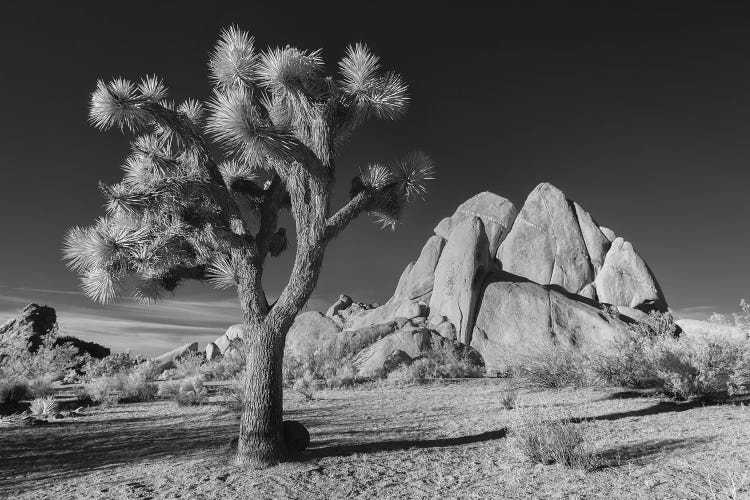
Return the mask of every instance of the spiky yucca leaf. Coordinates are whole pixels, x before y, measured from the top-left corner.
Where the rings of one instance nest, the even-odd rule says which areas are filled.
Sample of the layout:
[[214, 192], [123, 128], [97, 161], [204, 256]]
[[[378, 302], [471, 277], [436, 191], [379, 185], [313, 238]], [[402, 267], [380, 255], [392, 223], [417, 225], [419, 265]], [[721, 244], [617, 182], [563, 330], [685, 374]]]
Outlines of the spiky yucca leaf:
[[263, 86], [273, 93], [278, 94], [308, 90], [317, 84], [317, 80], [324, 66], [320, 49], [310, 52], [287, 46], [282, 48], [271, 49], [261, 55], [256, 72], [259, 84]]
[[423, 151], [413, 151], [395, 162], [393, 171], [394, 179], [400, 186], [403, 194], [407, 202], [410, 202], [417, 198], [423, 199], [427, 190], [424, 181], [433, 180], [435, 172], [432, 160]]
[[110, 187], [100, 182], [100, 188], [107, 198], [106, 210], [108, 214], [114, 217], [124, 215], [131, 216], [136, 214], [145, 209], [154, 197], [152, 193], [144, 192], [133, 188], [122, 183], [115, 184]]
[[222, 30], [219, 40], [212, 53], [209, 60], [210, 78], [216, 86], [225, 89], [234, 88], [245, 85], [251, 85], [254, 77], [258, 56], [255, 52], [254, 43], [254, 38], [244, 31], [235, 26]]
[[381, 229], [389, 228], [395, 232], [396, 225], [401, 222], [394, 216], [384, 212], [370, 212], [369, 215], [373, 218], [375, 223], [381, 226]]
[[133, 288], [132, 297], [137, 301], [143, 304], [152, 304], [162, 299], [164, 295], [165, 291], [158, 277], [142, 277]]
[[132, 131], [149, 123], [149, 117], [140, 107], [144, 100], [138, 93], [135, 85], [131, 81], [119, 78], [107, 83], [101, 80], [97, 81], [97, 87], [91, 97], [89, 115], [90, 122], [101, 130], [108, 130], [115, 125], [122, 130], [128, 129]]
[[212, 262], [207, 269], [208, 280], [213, 286], [219, 289], [223, 289], [230, 288], [237, 285], [238, 281], [238, 275], [236, 270], [230, 259], [223, 255], [218, 255]]
[[138, 89], [142, 97], [150, 102], [154, 102], [155, 103], [161, 101], [167, 97], [167, 91], [161, 80], [155, 75], [144, 77], [138, 86]]
[[247, 163], [233, 160], [222, 162], [219, 166], [219, 170], [223, 178], [226, 185], [231, 188], [234, 182], [238, 180], [242, 180], [253, 181], [259, 178], [257, 171]]
[[380, 189], [393, 182], [394, 178], [392, 170], [388, 166], [380, 164], [370, 164], [364, 172], [361, 172], [360, 178], [365, 185], [376, 190]]
[[110, 272], [101, 268], [96, 268], [85, 273], [81, 278], [81, 287], [85, 295], [93, 301], [105, 304], [109, 302], [119, 295], [120, 295], [123, 287], [121, 281]]
[[375, 78], [380, 66], [378, 56], [374, 55], [366, 45], [362, 43], [358, 43], [353, 46], [347, 47], [346, 54], [344, 58], [339, 62], [339, 69], [342, 79], [341, 85], [343, 90], [353, 95], [359, 95], [369, 91], [376, 82]]
[[395, 120], [403, 116], [406, 112], [409, 100], [408, 92], [408, 88], [399, 75], [390, 71], [383, 78], [379, 79], [366, 99], [367, 106], [372, 114], [379, 119], [384, 119]]
[[225, 92], [216, 92], [208, 105], [210, 111], [206, 129], [223, 145], [229, 150], [240, 155], [250, 162], [255, 163], [267, 156], [277, 156], [286, 158], [291, 154], [294, 143], [289, 133], [266, 123], [256, 107], [250, 100], [248, 93], [243, 87]]
[[109, 218], [99, 218], [94, 226], [86, 228], [74, 227], [66, 235], [63, 246], [63, 256], [68, 262], [69, 267], [79, 272], [84, 272], [94, 269], [103, 268], [118, 260], [125, 259], [147, 240], [149, 229], [145, 227], [140, 227], [118, 220], [117, 222]]
[[59, 406], [58, 404], [52, 396], [48, 396], [46, 397], [39, 397], [34, 399], [31, 403], [29, 408], [32, 414], [36, 415], [43, 416], [53, 415], [57, 413]]
[[195, 125], [199, 125], [203, 116], [204, 110], [203, 105], [200, 101], [193, 99], [188, 99], [181, 104], [177, 109], [180, 112], [186, 115]]

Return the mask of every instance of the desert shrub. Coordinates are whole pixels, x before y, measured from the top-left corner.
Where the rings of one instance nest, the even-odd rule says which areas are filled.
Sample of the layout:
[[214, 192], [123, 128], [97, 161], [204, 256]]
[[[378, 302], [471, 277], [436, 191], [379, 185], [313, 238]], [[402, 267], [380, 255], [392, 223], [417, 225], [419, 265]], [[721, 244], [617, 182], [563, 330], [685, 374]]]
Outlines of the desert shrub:
[[95, 402], [104, 404], [127, 403], [148, 401], [154, 399], [158, 391], [158, 387], [152, 380], [152, 373], [147, 366], [139, 370], [135, 368], [127, 373], [119, 373], [109, 376], [105, 376], [94, 379], [85, 385], [84, 389], [86, 394]]
[[350, 362], [337, 367], [334, 375], [329, 377], [325, 381], [325, 386], [332, 389], [343, 388], [348, 388], [354, 386], [357, 380], [357, 370]]
[[484, 372], [484, 368], [471, 359], [467, 350], [457, 349], [453, 344], [436, 339], [432, 345], [432, 349], [415, 358], [411, 364], [403, 365], [389, 373], [386, 378], [388, 382], [398, 385], [405, 385], [417, 383], [430, 379], [453, 378], [468, 378], [481, 377]]
[[35, 397], [43, 397], [50, 396], [54, 393], [53, 382], [55, 378], [55, 374], [50, 373], [35, 377], [28, 382], [29, 389]]
[[148, 401], [154, 399], [158, 391], [158, 386], [152, 380], [152, 373], [148, 370], [133, 370], [127, 374], [119, 374], [122, 382], [121, 387], [121, 394], [118, 402], [128, 403]]
[[178, 359], [174, 361], [174, 378], [182, 378], [191, 377], [199, 374], [201, 366], [205, 360], [205, 355], [201, 352], [189, 352]]
[[527, 385], [542, 388], [558, 388], [568, 386], [584, 386], [590, 382], [585, 356], [577, 347], [563, 346], [551, 339], [536, 342], [530, 342], [520, 346], [509, 347], [505, 350], [502, 360], [508, 375], [523, 380]]
[[0, 380], [0, 404], [9, 405], [15, 405], [22, 401], [26, 396], [28, 392], [28, 384], [24, 381], [9, 379], [11, 380]]
[[744, 392], [750, 382], [748, 375], [750, 371], [750, 345], [745, 341], [722, 336], [668, 340], [655, 345], [651, 354], [652, 362], [658, 377], [660, 389], [670, 395], [683, 399], [725, 397]]
[[46, 397], [39, 397], [34, 399], [31, 403], [29, 408], [32, 414], [37, 415], [54, 415], [58, 410], [58, 404], [51, 395]]
[[205, 380], [228, 380], [232, 379], [242, 372], [245, 366], [245, 356], [238, 350], [230, 350], [221, 358], [206, 362], [198, 368], [199, 373], [203, 376]]
[[506, 391], [501, 397], [500, 401], [503, 408], [507, 410], [511, 410], [517, 407], [519, 402], [520, 396], [517, 390], [511, 389], [513, 390]]
[[91, 378], [106, 376], [110, 377], [120, 373], [126, 372], [133, 368], [138, 364], [144, 361], [141, 357], [131, 357], [130, 352], [122, 352], [120, 353], [113, 353], [101, 359], [92, 359], [85, 365], [84, 370], [87, 376]]
[[678, 329], [673, 316], [670, 312], [650, 311], [646, 321], [633, 323], [630, 328], [636, 337], [649, 338], [657, 338], [676, 337]]
[[308, 400], [314, 400], [313, 394], [316, 386], [316, 382], [313, 378], [312, 383], [310, 378], [306, 377], [300, 377], [293, 383], [292, 390], [304, 396]]
[[173, 400], [182, 406], [203, 404], [207, 399], [209, 394], [204, 386], [204, 378], [198, 374], [178, 381], [169, 381], [162, 384], [158, 392], [159, 396], [168, 398]]
[[557, 464], [584, 469], [593, 469], [599, 465], [600, 459], [586, 440], [586, 433], [587, 427], [585, 423], [576, 424], [569, 416], [558, 418], [545, 418], [544, 412], [527, 410], [521, 413], [509, 430], [509, 438], [513, 444], [528, 461], [535, 463], [539, 463], [547, 465]]
[[33, 351], [31, 345], [21, 339], [14, 339], [0, 343], [0, 377], [28, 380], [48, 374], [52, 374], [56, 377], [61, 377], [66, 371], [79, 365], [81, 361], [88, 358], [78, 356], [78, 349], [69, 344], [57, 345], [57, 327], [41, 338], [41, 342]]
[[87, 383], [84, 388], [86, 395], [90, 397], [93, 402], [104, 404], [113, 404], [118, 403], [122, 392], [122, 377], [115, 375], [109, 375], [96, 378]]

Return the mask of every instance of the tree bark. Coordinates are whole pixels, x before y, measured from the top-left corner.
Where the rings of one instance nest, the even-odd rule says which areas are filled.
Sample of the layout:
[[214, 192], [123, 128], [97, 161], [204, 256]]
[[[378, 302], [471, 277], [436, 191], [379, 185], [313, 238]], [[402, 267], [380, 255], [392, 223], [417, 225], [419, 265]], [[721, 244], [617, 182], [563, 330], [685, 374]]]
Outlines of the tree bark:
[[285, 332], [262, 324], [245, 324], [244, 338], [246, 343], [246, 364], [243, 376], [243, 410], [241, 418], [237, 453], [235, 461], [238, 465], [262, 468], [277, 464], [286, 454], [283, 432], [282, 367]]

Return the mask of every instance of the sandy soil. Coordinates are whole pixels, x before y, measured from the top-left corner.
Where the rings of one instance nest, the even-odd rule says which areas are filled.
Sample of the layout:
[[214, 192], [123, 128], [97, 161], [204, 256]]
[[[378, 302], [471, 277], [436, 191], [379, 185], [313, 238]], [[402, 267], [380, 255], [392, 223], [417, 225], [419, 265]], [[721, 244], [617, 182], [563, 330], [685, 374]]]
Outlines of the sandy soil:
[[[675, 403], [631, 393], [603, 390], [522, 391], [521, 410], [504, 410], [500, 401], [509, 384], [508, 380], [486, 379], [406, 388], [376, 388], [319, 392], [311, 402], [290, 391], [286, 395], [287, 418], [301, 420], [312, 432], [311, 448], [296, 460], [265, 471], [244, 470], [231, 465], [231, 441], [237, 431], [237, 416], [216, 402], [204, 406], [184, 408], [167, 401], [89, 409], [86, 417], [70, 418], [41, 427], [0, 428], [0, 498], [64, 499], [69, 498], [145, 499], [149, 498], [220, 499], [338, 498], [750, 498], [750, 407], [733, 405], [707, 406]], [[507, 430], [522, 411], [544, 412], [552, 417], [565, 414], [582, 419], [592, 444], [603, 459], [603, 466], [591, 472], [556, 465], [527, 464], [507, 437]]]

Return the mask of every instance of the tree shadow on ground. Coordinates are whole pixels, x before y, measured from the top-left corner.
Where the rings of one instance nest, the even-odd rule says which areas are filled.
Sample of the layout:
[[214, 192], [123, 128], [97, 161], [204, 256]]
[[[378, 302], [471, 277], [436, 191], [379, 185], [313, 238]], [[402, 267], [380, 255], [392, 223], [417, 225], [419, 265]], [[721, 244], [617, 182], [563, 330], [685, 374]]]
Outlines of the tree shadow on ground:
[[625, 418], [640, 417], [671, 412], [681, 412], [706, 406], [706, 403], [702, 401], [678, 402], [663, 401], [649, 407], [641, 409], [595, 416], [589, 417], [576, 417], [571, 420], [575, 423], [580, 423], [586, 421], [611, 421]]
[[652, 440], [610, 448], [605, 450], [600, 453], [601, 463], [597, 469], [617, 468], [621, 466], [635, 463], [641, 465], [654, 461], [659, 458], [660, 455], [690, 448], [713, 441], [711, 438], [698, 438], [696, 439], [674, 439]]
[[17, 490], [27, 488], [44, 480], [76, 477], [97, 469], [130, 464], [145, 460], [200, 454], [206, 456], [226, 445], [227, 438], [237, 433], [237, 423], [228, 418], [207, 425], [206, 421], [166, 419], [163, 424], [153, 425], [160, 417], [134, 417], [92, 422], [84, 421], [65, 423], [52, 423], [39, 427], [17, 429], [12, 432], [6, 429], [0, 447], [0, 497], [4, 490]]
[[344, 444], [327, 446], [310, 449], [292, 458], [303, 459], [317, 459], [325, 457], [341, 457], [361, 453], [374, 453], [386, 451], [401, 451], [406, 450], [458, 446], [502, 439], [507, 436], [507, 429], [503, 428], [498, 430], [472, 435], [451, 438], [396, 440]]

